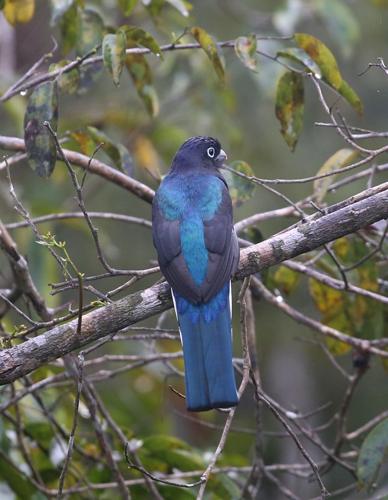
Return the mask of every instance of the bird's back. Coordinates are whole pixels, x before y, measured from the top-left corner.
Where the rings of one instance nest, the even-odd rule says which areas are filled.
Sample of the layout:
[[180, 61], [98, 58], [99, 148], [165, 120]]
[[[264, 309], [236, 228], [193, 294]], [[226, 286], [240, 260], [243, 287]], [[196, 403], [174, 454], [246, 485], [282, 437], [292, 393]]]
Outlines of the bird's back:
[[[187, 299], [196, 302], [207, 300], [216, 294], [229, 279], [237, 264], [238, 256], [238, 248], [234, 234], [230, 198], [226, 184], [220, 175], [213, 175], [200, 170], [186, 175], [172, 173], [164, 179], [157, 193], [153, 207], [154, 244], [158, 250], [159, 260], [162, 270], [170, 284]], [[232, 248], [233, 263], [229, 261], [228, 254]], [[227, 264], [228, 269], [226, 273], [223, 264]], [[190, 291], [182, 290], [189, 285]], [[217, 275], [220, 271], [222, 276]]]

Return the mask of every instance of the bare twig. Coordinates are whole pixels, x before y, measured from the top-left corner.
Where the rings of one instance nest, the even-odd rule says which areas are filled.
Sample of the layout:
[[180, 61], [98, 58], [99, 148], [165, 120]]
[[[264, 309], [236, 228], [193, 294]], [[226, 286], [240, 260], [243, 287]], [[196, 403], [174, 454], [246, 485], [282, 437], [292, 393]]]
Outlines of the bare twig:
[[77, 386], [75, 402], [74, 404], [73, 423], [72, 428], [69, 437], [68, 448], [66, 456], [60, 476], [59, 481], [57, 498], [60, 499], [63, 495], [63, 491], [64, 483], [67, 471], [72, 457], [78, 420], [78, 414], [81, 392], [82, 394], [83, 382], [83, 370], [84, 358], [82, 352], [78, 356], [78, 376], [76, 382]]
[[[90, 218], [118, 221], [139, 225], [149, 228], [151, 228], [151, 222], [145, 219], [117, 213], [103, 212], [87, 211]], [[51, 221], [73, 219], [85, 219], [83, 212], [64, 212], [62, 213], [49, 214], [31, 219], [34, 224], [40, 224]], [[4, 224], [4, 227], [9, 230], [13, 230], [19, 228], [28, 227], [28, 223], [24, 221], [14, 223]]]

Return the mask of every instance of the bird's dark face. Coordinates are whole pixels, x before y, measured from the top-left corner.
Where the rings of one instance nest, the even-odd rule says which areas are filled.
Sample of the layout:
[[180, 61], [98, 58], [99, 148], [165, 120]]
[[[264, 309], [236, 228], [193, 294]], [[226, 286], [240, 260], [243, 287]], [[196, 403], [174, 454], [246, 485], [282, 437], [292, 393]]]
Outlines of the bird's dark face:
[[172, 168], [181, 170], [193, 168], [202, 168], [217, 169], [221, 167], [227, 159], [227, 155], [222, 149], [218, 140], [211, 137], [205, 137], [200, 136], [196, 137], [193, 137], [184, 142], [173, 159]]

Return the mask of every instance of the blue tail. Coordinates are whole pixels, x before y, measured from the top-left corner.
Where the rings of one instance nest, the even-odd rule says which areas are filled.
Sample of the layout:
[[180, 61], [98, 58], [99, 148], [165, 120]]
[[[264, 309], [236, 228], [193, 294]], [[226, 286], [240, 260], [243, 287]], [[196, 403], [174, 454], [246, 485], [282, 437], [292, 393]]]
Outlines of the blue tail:
[[215, 408], [226, 408], [238, 405], [238, 398], [232, 362], [231, 316], [229, 305], [229, 292], [230, 286], [228, 282], [221, 291], [206, 304], [196, 305], [189, 302], [174, 292], [175, 302], [183, 346], [185, 369], [186, 400], [188, 411], [203, 411]]

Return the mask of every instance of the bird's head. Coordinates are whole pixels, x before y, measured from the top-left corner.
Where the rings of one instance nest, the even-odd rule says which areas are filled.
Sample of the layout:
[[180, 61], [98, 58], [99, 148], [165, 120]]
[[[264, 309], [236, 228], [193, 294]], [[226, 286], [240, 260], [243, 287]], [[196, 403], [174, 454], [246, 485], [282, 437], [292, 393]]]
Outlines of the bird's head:
[[227, 156], [217, 139], [211, 137], [197, 136], [198, 137], [193, 137], [184, 142], [177, 152], [172, 163], [172, 169], [177, 170], [184, 170], [194, 168], [202, 168], [217, 169], [223, 166], [224, 162], [227, 160]]

